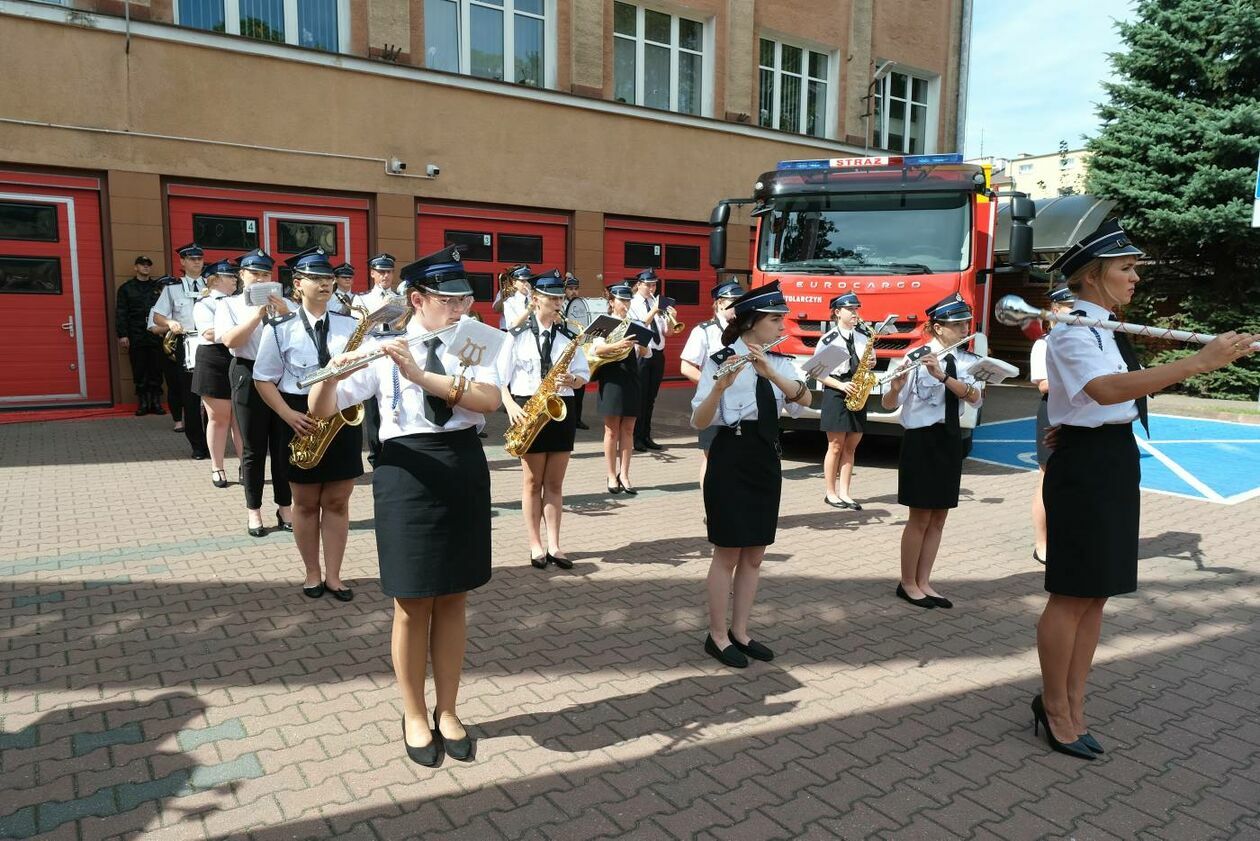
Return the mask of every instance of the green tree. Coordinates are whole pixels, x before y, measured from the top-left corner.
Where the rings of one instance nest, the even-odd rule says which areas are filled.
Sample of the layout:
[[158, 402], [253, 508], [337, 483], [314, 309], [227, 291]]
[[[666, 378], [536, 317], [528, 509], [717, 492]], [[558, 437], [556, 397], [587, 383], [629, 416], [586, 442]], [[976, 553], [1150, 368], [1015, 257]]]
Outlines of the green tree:
[[[1133, 21], [1116, 25], [1125, 51], [1109, 54], [1118, 81], [1104, 85], [1109, 100], [1097, 107], [1103, 126], [1087, 146], [1093, 153], [1086, 185], [1087, 192], [1117, 201], [1116, 213], [1152, 261], [1141, 269], [1145, 279], [1127, 317], [1217, 332], [1228, 329], [1260, 329], [1260, 230], [1250, 228], [1253, 188], [1260, 145], [1260, 2], [1256, 0], [1139, 0]], [[1206, 395], [1254, 398], [1260, 385], [1260, 364], [1251, 359], [1246, 365], [1187, 383], [1188, 391]], [[1186, 352], [1150, 347], [1147, 354], [1157, 360]]]

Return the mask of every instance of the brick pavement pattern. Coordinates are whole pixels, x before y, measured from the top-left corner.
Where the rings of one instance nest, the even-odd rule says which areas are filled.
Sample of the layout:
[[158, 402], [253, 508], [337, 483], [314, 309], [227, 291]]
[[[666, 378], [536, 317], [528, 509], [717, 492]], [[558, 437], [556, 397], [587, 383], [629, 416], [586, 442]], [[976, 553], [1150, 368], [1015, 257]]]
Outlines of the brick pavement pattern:
[[531, 569], [521, 520], [519, 465], [501, 451], [503, 415], [497, 415], [486, 443], [493, 474], [495, 575], [470, 601], [469, 646], [460, 712], [479, 742], [477, 761], [426, 769], [407, 762], [399, 742], [400, 704], [389, 663], [390, 604], [377, 587], [370, 477], [355, 491], [345, 577], [357, 590], [350, 604], [301, 597], [301, 566], [288, 533], [248, 538], [240, 488], [217, 490], [165, 418], [119, 419], [0, 426], [0, 837], [40, 838], [685, 839], [1260, 839], [1260, 676], [1258, 498], [1231, 508], [1145, 493], [1139, 593], [1110, 603], [1092, 682], [1091, 726], [1109, 752], [1092, 764], [1053, 754], [1032, 733], [1028, 703], [1038, 684], [1033, 628], [1044, 598], [1026, 523], [1034, 475], [968, 462], [962, 504], [948, 521], [934, 584], [958, 604], [954, 611], [914, 609], [893, 597], [903, 509], [895, 504], [895, 445], [863, 444], [854, 489], [866, 510], [840, 513], [822, 505], [821, 452], [814, 441], [788, 441], [779, 539], [767, 556], [753, 625], [780, 656], [742, 672], [727, 671], [703, 654], [706, 557], [694, 438], [683, 428], [661, 429], [668, 450], [634, 459], [638, 498], [606, 495], [597, 430], [581, 434], [566, 487], [565, 547], [578, 565], [572, 572]]

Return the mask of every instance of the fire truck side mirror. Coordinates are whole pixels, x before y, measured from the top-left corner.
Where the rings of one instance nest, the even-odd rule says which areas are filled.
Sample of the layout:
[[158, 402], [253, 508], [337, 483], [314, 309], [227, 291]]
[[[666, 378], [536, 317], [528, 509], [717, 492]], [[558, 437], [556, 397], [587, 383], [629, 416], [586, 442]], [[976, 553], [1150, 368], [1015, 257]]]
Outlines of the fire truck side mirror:
[[727, 244], [726, 239], [727, 230], [724, 224], [718, 224], [711, 229], [709, 240], [709, 264], [716, 269], [725, 268]]
[[1035, 217], [1036, 209], [1033, 200], [1025, 196], [1016, 196], [1011, 198], [1010, 213], [1011, 222], [1008, 261], [1012, 267], [1027, 268], [1031, 266], [1033, 258], [1033, 230], [1030, 223]]
[[714, 227], [726, 225], [729, 221], [730, 213], [730, 206], [724, 202], [716, 205], [711, 213], [709, 224]]

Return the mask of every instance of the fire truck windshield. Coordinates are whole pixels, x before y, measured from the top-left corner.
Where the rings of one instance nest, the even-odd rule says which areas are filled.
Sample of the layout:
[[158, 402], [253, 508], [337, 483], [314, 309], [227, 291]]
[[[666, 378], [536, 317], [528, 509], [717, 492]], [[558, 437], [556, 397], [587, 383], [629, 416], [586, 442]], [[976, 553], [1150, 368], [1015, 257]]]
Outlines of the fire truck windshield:
[[866, 275], [897, 275], [963, 271], [971, 261], [971, 195], [959, 192], [893, 193], [881, 192], [775, 196], [771, 210], [761, 216], [757, 263], [763, 271]]

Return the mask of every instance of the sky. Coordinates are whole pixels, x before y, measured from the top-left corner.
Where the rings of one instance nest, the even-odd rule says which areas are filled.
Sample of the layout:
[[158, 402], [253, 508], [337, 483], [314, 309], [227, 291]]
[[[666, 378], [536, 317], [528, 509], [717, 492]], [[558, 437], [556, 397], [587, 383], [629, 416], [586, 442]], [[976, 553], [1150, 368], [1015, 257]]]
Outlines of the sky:
[[1101, 83], [1112, 76], [1107, 54], [1122, 47], [1112, 21], [1132, 19], [1131, 0], [1025, 0], [1016, 4], [1002, 0], [975, 0], [970, 60], [965, 155], [969, 158], [982, 155], [1011, 158], [1021, 153], [1042, 154], [1057, 152], [1059, 141], [1065, 139], [1073, 150], [1082, 146], [1084, 136], [1095, 135], [1099, 122], [1094, 105], [1106, 98]]

